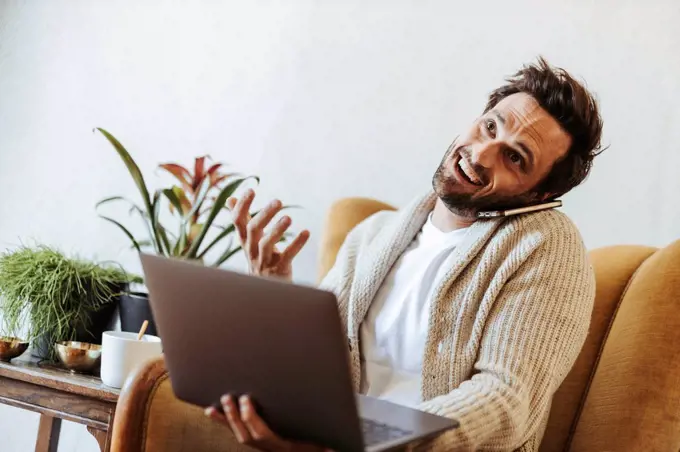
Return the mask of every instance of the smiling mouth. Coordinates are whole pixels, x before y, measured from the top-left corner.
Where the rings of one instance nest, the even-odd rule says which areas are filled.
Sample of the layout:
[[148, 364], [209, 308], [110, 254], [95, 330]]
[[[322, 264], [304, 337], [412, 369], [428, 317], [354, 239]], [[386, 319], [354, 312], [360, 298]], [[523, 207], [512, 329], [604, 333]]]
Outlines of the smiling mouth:
[[463, 156], [461, 155], [455, 165], [455, 170], [463, 180], [472, 185], [477, 186], [482, 186], [483, 184], [482, 180]]

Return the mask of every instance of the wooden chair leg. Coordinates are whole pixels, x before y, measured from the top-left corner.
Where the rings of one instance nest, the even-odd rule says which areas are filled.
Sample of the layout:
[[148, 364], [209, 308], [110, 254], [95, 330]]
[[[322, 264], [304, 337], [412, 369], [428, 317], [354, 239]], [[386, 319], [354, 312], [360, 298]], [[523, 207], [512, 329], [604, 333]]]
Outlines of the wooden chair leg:
[[40, 419], [37, 439], [36, 442], [35, 452], [57, 452], [61, 425], [61, 419], [43, 414], [41, 414]]
[[88, 432], [95, 438], [100, 448], [100, 452], [109, 452], [111, 447], [111, 432], [112, 430], [110, 426], [108, 431], [99, 430], [91, 427], [87, 427]]

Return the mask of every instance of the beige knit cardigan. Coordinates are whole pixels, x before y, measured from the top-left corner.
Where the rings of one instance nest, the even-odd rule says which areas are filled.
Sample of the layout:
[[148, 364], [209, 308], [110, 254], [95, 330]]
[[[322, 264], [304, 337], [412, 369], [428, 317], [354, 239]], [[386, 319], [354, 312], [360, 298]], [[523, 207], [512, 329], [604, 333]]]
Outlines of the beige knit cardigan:
[[[415, 450], [442, 451], [486, 450], [491, 451], [537, 451], [545, 429], [553, 395], [574, 363], [586, 337], [594, 299], [595, 281], [580, 234], [570, 220], [562, 213], [552, 210], [501, 219], [479, 220], [471, 226], [463, 241], [454, 251], [458, 258], [434, 292], [422, 368], [422, 410], [457, 419], [461, 427], [413, 446]], [[436, 197], [431, 193], [398, 212], [381, 212], [372, 216], [351, 231], [340, 250], [335, 264], [320, 285], [336, 293], [342, 318], [348, 334], [354, 388], [359, 391], [362, 368], [359, 339], [360, 326], [378, 289], [390, 268], [414, 238], [434, 206]]]

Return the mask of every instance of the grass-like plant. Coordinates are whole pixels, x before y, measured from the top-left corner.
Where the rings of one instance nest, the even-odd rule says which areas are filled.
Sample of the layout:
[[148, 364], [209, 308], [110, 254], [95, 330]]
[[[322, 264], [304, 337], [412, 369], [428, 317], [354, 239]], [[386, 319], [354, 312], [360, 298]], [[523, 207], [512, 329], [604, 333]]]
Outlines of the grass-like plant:
[[75, 339], [76, 330], [84, 328], [88, 332], [90, 314], [101, 309], [106, 305], [115, 301], [126, 283], [139, 281], [139, 277], [130, 275], [117, 266], [100, 264], [78, 258], [68, 258], [56, 249], [42, 245], [31, 247], [22, 245], [17, 249], [0, 254], [0, 308], [2, 312], [2, 326], [3, 334], [16, 336], [23, 330], [22, 337], [34, 343], [38, 338], [45, 337], [55, 341]]

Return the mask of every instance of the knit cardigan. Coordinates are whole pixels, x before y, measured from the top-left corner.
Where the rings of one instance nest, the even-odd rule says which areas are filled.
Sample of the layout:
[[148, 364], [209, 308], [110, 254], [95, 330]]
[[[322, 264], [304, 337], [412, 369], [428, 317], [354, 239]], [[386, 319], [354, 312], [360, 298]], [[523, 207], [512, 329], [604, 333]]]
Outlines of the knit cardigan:
[[[413, 450], [440, 451], [537, 451], [544, 433], [553, 395], [574, 363], [587, 335], [594, 300], [595, 280], [581, 236], [573, 223], [561, 212], [551, 210], [504, 218], [477, 220], [469, 229], [462, 243], [455, 248], [456, 261], [433, 291], [422, 371], [421, 410], [456, 419], [461, 427], [411, 446]], [[337, 256], [335, 264], [320, 286], [334, 292], [338, 298], [340, 314], [348, 336], [352, 377], [357, 393], [360, 389], [362, 366], [359, 339], [360, 326], [378, 289], [392, 266], [418, 233], [435, 204], [436, 196], [431, 192], [400, 211], [376, 213], [362, 222], [349, 233]]]

